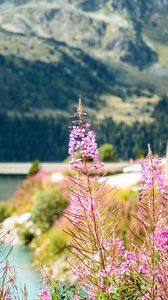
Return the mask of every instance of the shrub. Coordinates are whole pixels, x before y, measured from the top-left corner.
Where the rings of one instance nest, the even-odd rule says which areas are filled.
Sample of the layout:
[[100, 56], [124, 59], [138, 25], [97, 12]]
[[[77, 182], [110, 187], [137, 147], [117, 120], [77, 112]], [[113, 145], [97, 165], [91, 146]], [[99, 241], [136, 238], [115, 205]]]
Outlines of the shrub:
[[99, 147], [99, 152], [100, 160], [104, 162], [110, 162], [115, 160], [116, 158], [116, 151], [114, 147], [112, 146], [114, 145], [108, 144], [104, 144]]
[[0, 202], [0, 222], [3, 222], [6, 218], [10, 217], [11, 213], [12, 213], [12, 209], [11, 208], [8, 204], [4, 202]]
[[37, 160], [35, 160], [32, 164], [28, 173], [28, 176], [32, 176], [36, 174], [40, 171], [41, 167], [40, 162]]
[[15, 213], [19, 215], [31, 210], [32, 205], [34, 201], [34, 196], [36, 192], [42, 189], [43, 184], [43, 180], [40, 179], [42, 178], [32, 177], [27, 177], [18, 188], [13, 199], [13, 206]]
[[147, 157], [146, 156], [146, 151], [142, 149], [141, 149], [137, 151], [136, 155], [136, 159], [143, 158]]
[[35, 235], [32, 229], [30, 228], [23, 227], [21, 228], [20, 228], [19, 232], [19, 236], [24, 245], [29, 245], [33, 239], [34, 239]]
[[50, 256], [55, 257], [55, 256], [60, 254], [67, 246], [67, 236], [62, 232], [57, 231], [54, 229], [55, 230], [51, 230], [49, 234], [49, 246], [48, 250], [50, 254]]
[[[35, 251], [34, 256], [34, 262], [37, 268], [41, 268], [42, 265], [50, 268], [54, 270], [54, 278], [57, 279], [62, 275], [67, 278], [72, 275], [69, 264], [67, 261], [67, 255], [69, 260], [71, 260], [72, 256], [70, 252], [68, 251], [69, 249], [70, 238], [60, 229], [60, 230], [57, 229], [55, 225], [48, 230], [48, 231], [37, 236], [32, 240], [34, 241], [30, 244], [31, 249]], [[57, 266], [57, 270], [56, 271], [53, 267], [53, 263]]]
[[56, 219], [60, 216], [68, 204], [68, 200], [64, 198], [60, 192], [54, 185], [43, 190], [36, 192], [33, 206], [31, 211], [32, 215], [32, 219], [35, 224], [44, 232], [48, 230]]

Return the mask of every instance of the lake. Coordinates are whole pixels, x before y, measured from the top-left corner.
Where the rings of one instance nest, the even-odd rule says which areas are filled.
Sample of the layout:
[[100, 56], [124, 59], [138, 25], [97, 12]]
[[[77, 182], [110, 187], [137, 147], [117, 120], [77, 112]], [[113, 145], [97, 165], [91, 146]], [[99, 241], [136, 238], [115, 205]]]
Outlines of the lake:
[[[25, 284], [26, 284], [28, 292], [28, 300], [35, 300], [39, 292], [41, 284], [40, 279], [40, 275], [32, 266], [32, 254], [30, 250], [23, 246], [15, 246], [12, 251], [10, 255], [9, 260], [11, 264], [12, 265], [16, 267], [17, 277], [17, 285], [21, 288], [23, 289], [24, 285]], [[26, 177], [23, 175], [0, 175], [0, 200], [6, 201], [12, 197], [18, 187], [24, 179]]]
[[15, 192], [17, 188], [23, 181], [26, 177], [27, 176], [21, 175], [0, 175], [0, 199], [1, 201], [5, 200], [6, 201], [10, 199], [13, 195]]

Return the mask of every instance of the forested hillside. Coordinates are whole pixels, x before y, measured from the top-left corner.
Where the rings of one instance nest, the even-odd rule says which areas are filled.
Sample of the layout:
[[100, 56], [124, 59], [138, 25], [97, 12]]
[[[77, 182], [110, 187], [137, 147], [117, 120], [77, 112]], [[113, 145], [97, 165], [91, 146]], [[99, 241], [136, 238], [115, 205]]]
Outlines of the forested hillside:
[[[0, 160], [8, 162], [9, 161], [15, 162], [16, 161], [30, 161], [38, 158], [42, 161], [61, 161], [67, 157], [68, 133], [68, 126], [71, 122], [67, 116], [58, 115], [57, 118], [51, 117], [39, 117], [38, 114], [33, 116], [25, 115], [18, 115], [12, 116], [5, 113], [1, 113], [0, 118]], [[120, 159], [136, 158], [136, 156], [140, 150], [147, 151], [147, 144], [150, 142], [155, 152], [161, 155], [165, 155], [168, 127], [168, 114], [164, 114], [168, 107], [168, 98], [165, 97], [156, 107], [153, 114], [154, 122], [152, 123], [148, 123], [136, 122], [130, 125], [126, 124], [125, 122], [119, 123], [115, 123], [112, 118], [107, 118], [102, 121], [94, 119], [91, 120], [97, 135], [99, 145], [108, 142], [116, 146], [117, 154], [117, 158]]]
[[[6, 1], [0, 0], [0, 97], [1, 129], [0, 144], [0, 161], [30, 160], [37, 158], [44, 160], [62, 160], [67, 154], [63, 144], [67, 136], [68, 117], [76, 108], [79, 96], [83, 99], [83, 104], [99, 134], [99, 143], [107, 141], [112, 143], [117, 147], [119, 158], [127, 158], [134, 155], [139, 147], [144, 149], [147, 139], [152, 140], [157, 151], [164, 152], [167, 134], [162, 131], [167, 125], [166, 113], [168, 113], [167, 104], [168, 84], [168, 62], [167, 55], [168, 47], [167, 38], [168, 34], [167, 25], [168, 0], [163, 1], [159, 0], [155, 3], [151, 0], [147, 2], [143, 0], [95, 0], [91, 1], [85, 0], [22, 0]], [[164, 104], [161, 119], [158, 111]], [[145, 128], [143, 134], [141, 128]], [[36, 130], [32, 131], [33, 125]], [[158, 137], [154, 137], [157, 132]]]

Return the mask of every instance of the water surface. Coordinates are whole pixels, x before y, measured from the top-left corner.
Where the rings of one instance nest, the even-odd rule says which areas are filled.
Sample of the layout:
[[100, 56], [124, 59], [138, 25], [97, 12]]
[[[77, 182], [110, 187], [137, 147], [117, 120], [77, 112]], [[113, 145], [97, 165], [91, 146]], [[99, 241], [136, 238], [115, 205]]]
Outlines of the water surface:
[[23, 246], [15, 246], [10, 254], [9, 259], [10, 264], [14, 266], [15, 266], [16, 270], [17, 281], [17, 285], [21, 290], [22, 288], [23, 291], [25, 283], [28, 291], [28, 300], [33, 300], [37, 299], [37, 296], [39, 292], [41, 284], [40, 279], [39, 273], [32, 267], [32, 254], [30, 250]]
[[10, 199], [14, 194], [16, 191], [16, 190], [23, 181], [25, 178], [25, 176], [23, 175], [0, 175], [0, 200], [6, 201]]
[[[40, 274], [33, 268], [32, 263], [32, 252], [27, 248], [23, 246], [14, 246], [14, 247], [8, 258], [10, 265], [15, 266], [16, 270], [17, 279], [16, 282], [18, 287], [23, 290], [25, 283], [28, 291], [28, 300], [33, 300], [37, 299], [37, 296], [39, 292], [41, 283], [40, 280]], [[6, 201], [10, 199], [14, 194], [19, 186], [23, 181], [26, 177], [23, 175], [0, 175], [0, 201], [4, 200]]]

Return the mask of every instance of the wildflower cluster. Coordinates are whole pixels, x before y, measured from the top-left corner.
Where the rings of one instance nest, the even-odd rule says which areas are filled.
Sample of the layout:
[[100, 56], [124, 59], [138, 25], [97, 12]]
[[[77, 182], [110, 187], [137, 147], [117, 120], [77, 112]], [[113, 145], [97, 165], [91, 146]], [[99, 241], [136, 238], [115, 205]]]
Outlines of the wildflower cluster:
[[[88, 293], [88, 299], [96, 300], [97, 299], [147, 299], [158, 300], [167, 298], [161, 298], [165, 292], [163, 286], [163, 275], [161, 271], [162, 260], [160, 257], [164, 249], [164, 260], [167, 259], [168, 249], [168, 231], [165, 220], [165, 203], [168, 199], [168, 192], [164, 174], [163, 173], [162, 162], [160, 158], [154, 158], [149, 146], [149, 154], [144, 164], [142, 175], [141, 186], [139, 190], [139, 208], [137, 216], [135, 216], [143, 236], [138, 237], [142, 242], [138, 245], [133, 244], [132, 249], [126, 249], [123, 241], [116, 236], [116, 226], [114, 213], [113, 199], [107, 196], [103, 188], [104, 184], [99, 184], [96, 177], [90, 176], [90, 166], [87, 162], [88, 158], [92, 160], [92, 164], [99, 162], [98, 150], [94, 133], [91, 130], [90, 124], [84, 122], [82, 109], [80, 104], [77, 114], [73, 116], [77, 118], [73, 123], [70, 134], [69, 153], [72, 157], [71, 164], [72, 168], [80, 171], [77, 176], [71, 178], [72, 187], [70, 191], [71, 210], [67, 211], [66, 216], [71, 225], [67, 231], [72, 237], [72, 253], [77, 257], [77, 267], [72, 268], [82, 286]], [[81, 155], [79, 159], [75, 157], [78, 150]], [[164, 273], [168, 272], [167, 268]]]
[[42, 289], [40, 292], [39, 296], [39, 300], [51, 300], [51, 296], [49, 291], [45, 289]]
[[146, 191], [148, 191], [152, 189], [156, 189], [156, 190], [164, 201], [168, 201], [168, 187], [166, 183], [165, 176], [163, 172], [163, 163], [161, 158], [154, 158], [151, 152], [150, 147], [149, 145], [149, 155], [144, 163], [141, 179], [141, 187], [139, 188], [140, 196], [140, 200], [141, 200], [146, 197]]
[[74, 157], [79, 149], [81, 152], [81, 156], [84, 157], [84, 156], [94, 160], [94, 161], [98, 161], [98, 153], [96, 141], [95, 136], [92, 130], [90, 130], [91, 124], [87, 123], [82, 125], [79, 123], [78, 125], [74, 125], [72, 128], [71, 135], [70, 133], [69, 150], [69, 154], [73, 157]]
[[[97, 145], [95, 135], [93, 131], [91, 129], [91, 124], [89, 123], [84, 123], [84, 118], [86, 114], [82, 112], [81, 107], [81, 102], [77, 113], [72, 116], [74, 118], [79, 118], [75, 120], [73, 120], [73, 124], [71, 128], [69, 143], [69, 153], [71, 157], [71, 159], [70, 163], [72, 167], [77, 169], [80, 168], [83, 161], [88, 160], [94, 161], [96, 163], [100, 162], [99, 161], [99, 157]], [[78, 155], [79, 153], [80, 158], [76, 158], [77, 153]]]

